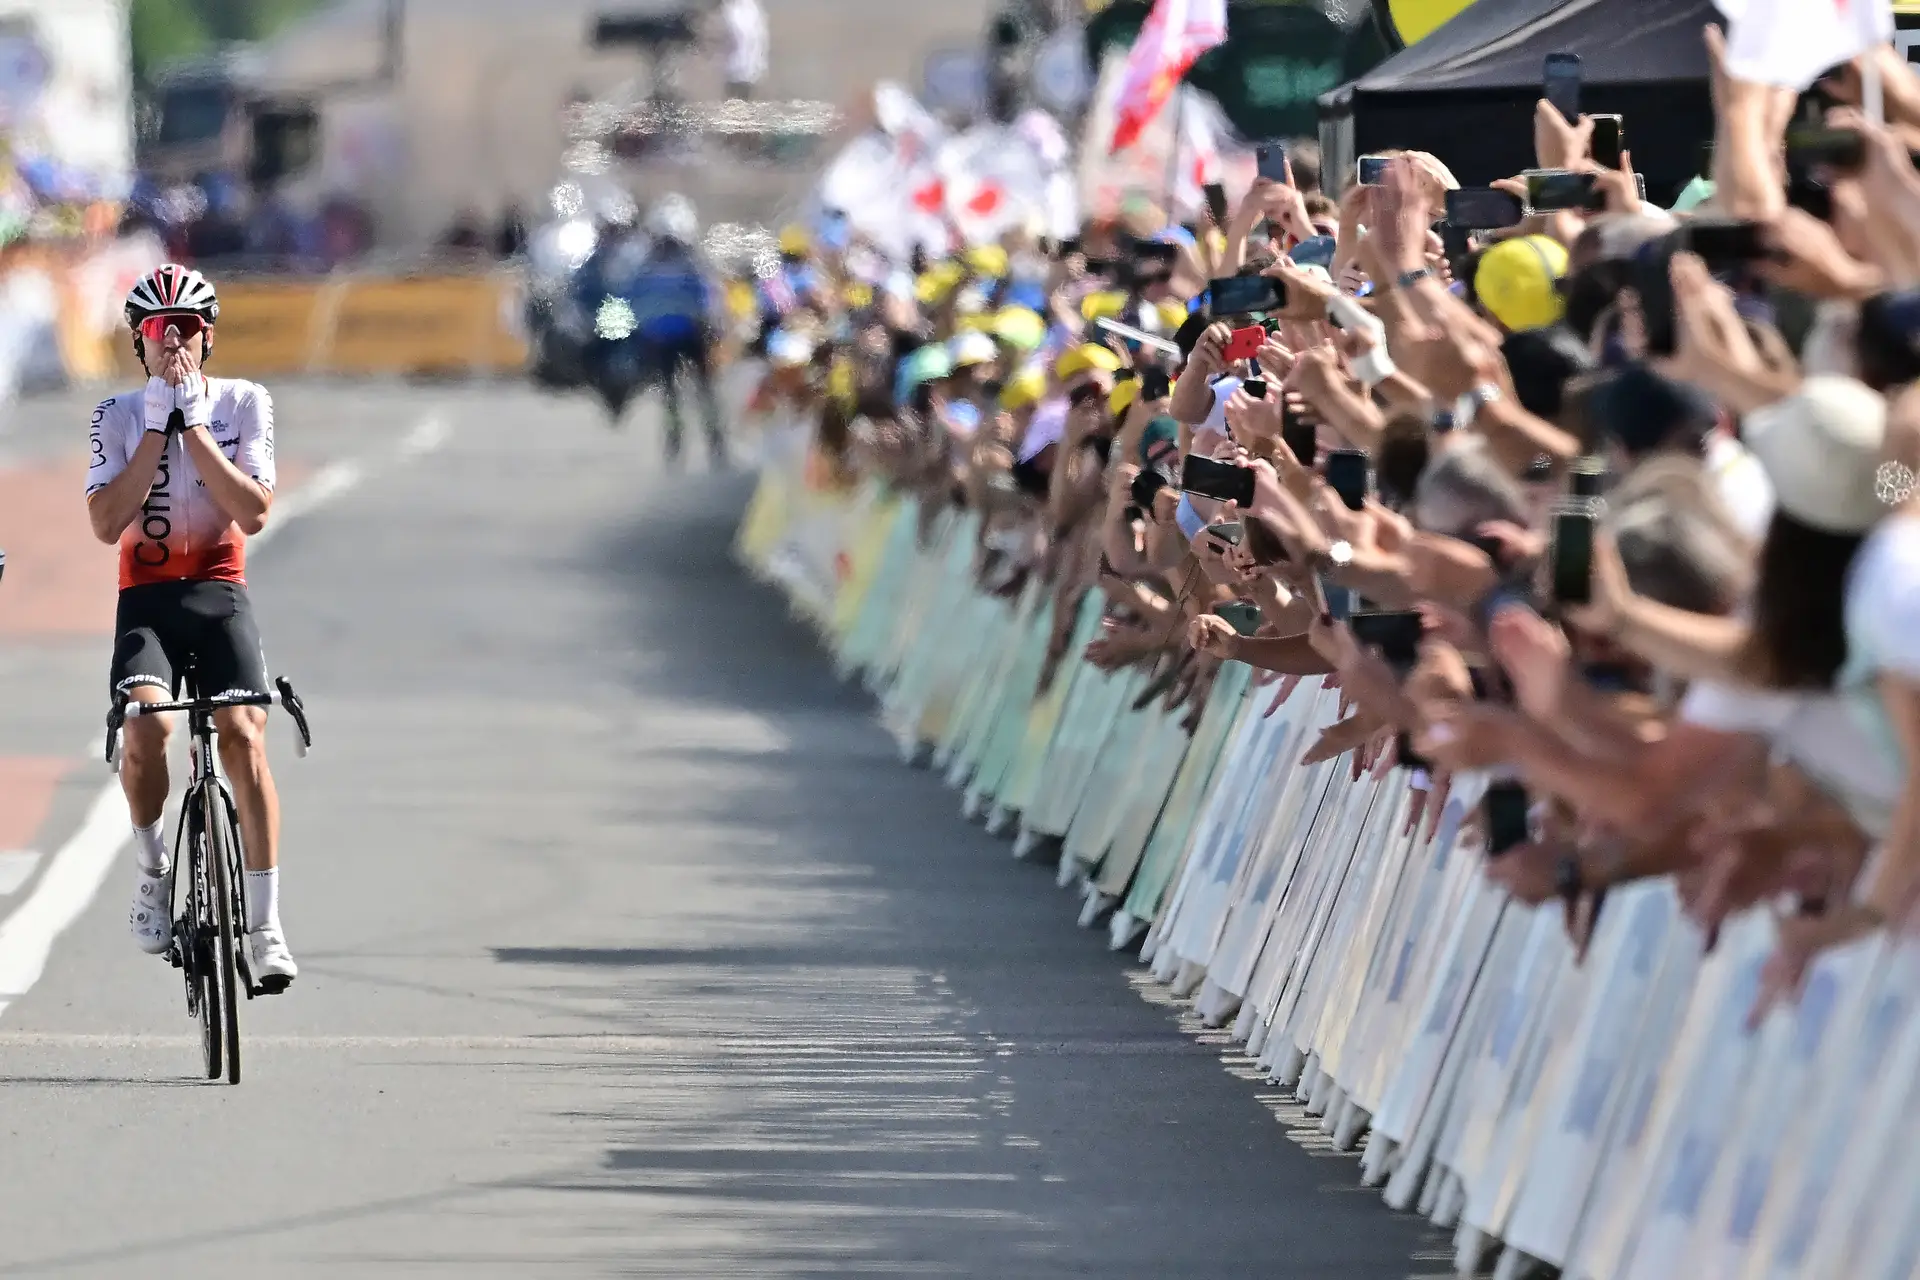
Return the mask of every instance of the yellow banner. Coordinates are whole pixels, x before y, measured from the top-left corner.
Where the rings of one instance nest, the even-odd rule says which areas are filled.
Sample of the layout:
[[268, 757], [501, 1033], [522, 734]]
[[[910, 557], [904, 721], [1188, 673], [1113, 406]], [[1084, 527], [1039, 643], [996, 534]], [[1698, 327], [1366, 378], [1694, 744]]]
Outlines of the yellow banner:
[[[259, 378], [313, 373], [346, 375], [487, 374], [517, 371], [526, 364], [526, 346], [509, 321], [519, 293], [512, 275], [375, 278], [341, 277], [313, 280], [248, 279], [217, 283], [222, 304], [209, 371], [220, 376]], [[128, 349], [121, 357], [123, 374], [138, 373]]]

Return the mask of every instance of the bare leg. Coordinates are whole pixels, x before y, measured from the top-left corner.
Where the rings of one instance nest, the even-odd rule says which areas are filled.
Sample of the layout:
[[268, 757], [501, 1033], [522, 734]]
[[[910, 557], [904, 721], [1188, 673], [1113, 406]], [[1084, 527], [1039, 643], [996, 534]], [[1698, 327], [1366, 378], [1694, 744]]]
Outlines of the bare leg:
[[277, 794], [268, 765], [264, 734], [268, 712], [261, 707], [232, 707], [214, 713], [221, 763], [234, 795], [242, 837], [244, 866], [252, 872], [276, 868], [280, 818]]
[[[170, 785], [167, 750], [170, 733], [169, 717], [159, 716], [129, 719], [122, 731], [122, 755], [119, 776], [128, 804], [130, 818], [135, 827], [150, 827], [163, 816]], [[127, 691], [130, 701], [153, 703], [168, 700], [169, 690], [152, 686], [136, 686]]]

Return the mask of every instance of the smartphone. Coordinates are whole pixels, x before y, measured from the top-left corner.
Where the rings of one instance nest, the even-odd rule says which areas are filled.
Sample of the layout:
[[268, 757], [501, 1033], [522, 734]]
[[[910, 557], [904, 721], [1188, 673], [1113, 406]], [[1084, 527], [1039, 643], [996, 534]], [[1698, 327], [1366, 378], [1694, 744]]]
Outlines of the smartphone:
[[1140, 390], [1140, 398], [1145, 401], [1152, 401], [1164, 398], [1170, 394], [1171, 380], [1169, 374], [1162, 368], [1150, 365], [1139, 372]]
[[1359, 158], [1356, 167], [1356, 177], [1359, 184], [1365, 186], [1376, 186], [1381, 184], [1390, 157], [1376, 155], [1367, 155]]
[[1618, 114], [1596, 114], [1589, 117], [1594, 122], [1590, 142], [1590, 155], [1595, 163], [1606, 169], [1619, 169], [1622, 153], [1626, 148], [1623, 116]]
[[1363, 450], [1339, 449], [1330, 452], [1325, 459], [1324, 478], [1340, 497], [1349, 510], [1358, 511], [1363, 508], [1368, 489], [1368, 456]]
[[1285, 184], [1289, 181], [1287, 148], [1284, 142], [1276, 140], [1259, 145], [1256, 150], [1257, 175], [1261, 178]]
[[1517, 225], [1526, 217], [1526, 202], [1509, 192], [1491, 187], [1472, 187], [1446, 191], [1445, 199], [1446, 223], [1464, 231], [1503, 229]]
[[1788, 204], [1823, 222], [1831, 222], [1833, 214], [1832, 191], [1827, 185], [1818, 181], [1804, 170], [1790, 165], [1786, 197]]
[[1222, 357], [1224, 361], [1252, 360], [1267, 340], [1268, 335], [1265, 329], [1257, 324], [1234, 330], [1228, 342], [1222, 350]]
[[1575, 53], [1556, 52], [1546, 55], [1543, 65], [1543, 95], [1569, 123], [1576, 122], [1581, 113], [1581, 61]]
[[1178, 246], [1172, 243], [1158, 240], [1136, 240], [1130, 246], [1130, 256], [1136, 263], [1171, 266], [1176, 261], [1178, 254]]
[[1523, 785], [1516, 782], [1502, 781], [1489, 784], [1485, 797], [1488, 856], [1498, 856], [1530, 839], [1530, 816], [1531, 800]]
[[1244, 510], [1252, 507], [1254, 495], [1254, 472], [1249, 468], [1234, 465], [1197, 455], [1189, 455], [1184, 461], [1180, 484], [1183, 490], [1216, 500], [1234, 502]]
[[1283, 403], [1282, 414], [1282, 440], [1302, 467], [1310, 468], [1315, 464], [1317, 453], [1317, 429], [1315, 425], [1304, 420], [1290, 404]]
[[1722, 269], [1758, 260], [1767, 255], [1761, 223], [1740, 219], [1699, 218], [1687, 222], [1684, 233], [1687, 248], [1701, 257], [1710, 269]]
[[1597, 211], [1604, 208], [1604, 194], [1596, 189], [1597, 173], [1562, 170], [1547, 170], [1529, 173], [1526, 179], [1528, 195], [1527, 204], [1535, 211], [1575, 210], [1582, 211]]
[[1379, 648], [1385, 661], [1402, 677], [1416, 664], [1423, 631], [1421, 616], [1415, 610], [1353, 612], [1348, 621], [1356, 639], [1363, 645]]
[[1204, 533], [1230, 546], [1240, 546], [1244, 537], [1244, 525], [1236, 520], [1231, 522], [1221, 522], [1206, 526]]
[[1675, 319], [1670, 270], [1673, 252], [1682, 242], [1683, 232], [1675, 232], [1642, 245], [1635, 256], [1631, 273], [1633, 285], [1640, 299], [1647, 351], [1649, 355], [1665, 357], [1675, 354]]
[[1257, 275], [1237, 275], [1232, 277], [1216, 278], [1209, 282], [1209, 309], [1212, 316], [1220, 317], [1276, 310], [1285, 306], [1284, 284], [1279, 280]]
[[1231, 602], [1214, 606], [1212, 612], [1230, 623], [1239, 636], [1251, 636], [1257, 632], [1261, 624], [1261, 614], [1256, 605], [1243, 602]]
[[1574, 498], [1589, 499], [1600, 497], [1606, 473], [1605, 461], [1597, 456], [1584, 456], [1575, 460], [1569, 472], [1570, 492]]
[[1224, 186], [1219, 183], [1208, 183], [1203, 186], [1204, 199], [1212, 222], [1216, 227], [1223, 228], [1227, 225], [1230, 213], [1227, 195]]
[[1856, 130], [1819, 127], [1793, 127], [1786, 132], [1788, 164], [1801, 167], [1819, 165], [1840, 172], [1855, 172], [1865, 164], [1865, 137]]
[[1318, 266], [1324, 269], [1329, 268], [1337, 248], [1335, 236], [1317, 235], [1294, 245], [1287, 255], [1294, 264], [1300, 266]]
[[1552, 599], [1559, 605], [1582, 605], [1590, 603], [1595, 517], [1590, 503], [1582, 502], [1557, 512], [1553, 517], [1551, 547], [1549, 557]]
[[1269, 387], [1267, 382], [1263, 377], [1255, 376], [1244, 379], [1241, 383], [1240, 389], [1251, 399], [1264, 400], [1268, 393]]

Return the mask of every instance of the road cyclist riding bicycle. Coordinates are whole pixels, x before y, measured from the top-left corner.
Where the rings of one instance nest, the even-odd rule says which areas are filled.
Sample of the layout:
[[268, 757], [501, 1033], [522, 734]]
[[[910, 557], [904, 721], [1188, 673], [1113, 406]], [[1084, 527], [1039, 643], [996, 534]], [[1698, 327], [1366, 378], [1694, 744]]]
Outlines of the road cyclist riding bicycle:
[[[213, 285], [199, 271], [168, 263], [141, 279], [128, 294], [125, 311], [136, 354], [149, 375], [145, 388], [110, 398], [93, 411], [87, 493], [90, 523], [100, 541], [119, 545], [119, 593], [110, 683], [115, 700], [167, 703], [188, 675], [203, 699], [231, 695], [273, 697], [245, 583], [245, 540], [265, 527], [275, 495], [273, 407], [268, 391], [254, 382], [205, 376], [220, 306]], [[243, 849], [248, 971], [261, 994], [283, 991], [299, 972], [283, 936], [278, 904], [278, 802], [264, 744], [265, 706], [226, 706], [213, 713], [219, 759], [235, 800]], [[127, 719], [120, 775], [136, 837], [138, 872], [129, 921], [137, 943], [150, 954], [167, 954], [173, 938], [171, 863], [162, 828], [168, 788], [168, 716], [152, 715]]]
[[634, 285], [632, 299], [636, 335], [649, 381], [657, 381], [664, 393], [666, 409], [666, 454], [671, 463], [680, 457], [684, 429], [680, 392], [681, 374], [690, 374], [706, 425], [710, 459], [716, 468], [726, 464], [726, 438], [712, 382], [716, 340], [723, 308], [713, 274], [698, 250], [699, 224], [693, 204], [683, 197], [672, 193], [662, 198], [649, 213], [646, 229], [652, 243]]

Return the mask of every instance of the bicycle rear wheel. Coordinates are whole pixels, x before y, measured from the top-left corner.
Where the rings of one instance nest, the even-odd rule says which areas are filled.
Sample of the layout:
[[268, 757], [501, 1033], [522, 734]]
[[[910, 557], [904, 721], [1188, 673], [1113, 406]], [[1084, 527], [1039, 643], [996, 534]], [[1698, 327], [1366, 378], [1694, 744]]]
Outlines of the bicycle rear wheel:
[[240, 885], [236, 872], [239, 844], [232, 807], [217, 779], [204, 789], [204, 821], [208, 834], [206, 849], [209, 862], [215, 932], [213, 985], [220, 990], [220, 1009], [227, 1081], [235, 1085], [241, 1080], [238, 1009], [241, 996], [235, 954], [242, 915], [236, 906]]

